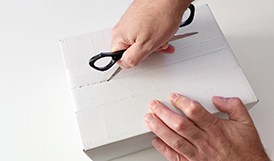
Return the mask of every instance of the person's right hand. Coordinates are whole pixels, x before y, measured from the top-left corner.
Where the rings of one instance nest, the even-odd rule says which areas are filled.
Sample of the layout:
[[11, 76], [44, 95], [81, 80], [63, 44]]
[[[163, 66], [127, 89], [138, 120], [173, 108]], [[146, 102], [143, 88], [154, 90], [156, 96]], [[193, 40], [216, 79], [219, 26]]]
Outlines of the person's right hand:
[[127, 10], [113, 29], [112, 32], [112, 51], [116, 51], [120, 50], [127, 49], [124, 53], [122, 58], [117, 63], [123, 68], [129, 68], [137, 65], [140, 61], [144, 59], [150, 54], [157, 50], [169, 53], [173, 53], [174, 48], [168, 44], [169, 39], [175, 34], [178, 29], [181, 22], [183, 13], [188, 7], [192, 0], [134, 0], [130, 7]]

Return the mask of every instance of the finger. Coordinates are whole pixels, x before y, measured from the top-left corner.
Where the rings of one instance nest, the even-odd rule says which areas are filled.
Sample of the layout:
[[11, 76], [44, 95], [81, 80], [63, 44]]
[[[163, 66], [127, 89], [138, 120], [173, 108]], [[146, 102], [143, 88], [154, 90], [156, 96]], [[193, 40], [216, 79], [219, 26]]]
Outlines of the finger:
[[182, 137], [173, 131], [169, 128], [155, 115], [151, 113], [150, 113], [145, 116], [145, 121], [149, 129], [153, 132], [170, 147], [188, 159], [193, 159], [197, 154], [197, 150], [192, 144]]
[[[129, 45], [121, 43], [116, 43], [116, 44], [112, 46], [112, 51], [117, 51], [126, 49], [130, 46]], [[122, 69], [127, 69], [131, 67], [131, 65], [130, 67], [127, 63], [123, 63], [125, 62], [120, 60], [116, 62]]]
[[[116, 36], [117, 34], [118, 33], [114, 32], [116, 30], [113, 30], [112, 37], [111, 50], [113, 51], [117, 51], [127, 49], [130, 47], [130, 43], [128, 43], [121, 37]], [[130, 67], [130, 66], [122, 61], [120, 60], [116, 62], [118, 63], [117, 64], [123, 69], [131, 68]]]
[[155, 100], [151, 102], [149, 106], [150, 111], [154, 113], [158, 117], [170, 128], [177, 133], [185, 138], [197, 147], [201, 141], [202, 140], [203, 140], [205, 133], [200, 129], [192, 122], [185, 117], [173, 111], [159, 101]]
[[174, 46], [173, 46], [169, 44], [168, 44], [167, 48], [163, 49], [159, 49], [157, 50], [159, 54], [160, 53], [171, 54], [175, 52], [175, 50]]
[[124, 53], [121, 59], [120, 60], [125, 66], [130, 68], [135, 66], [142, 60], [147, 57], [148, 54], [151, 54], [143, 47], [142, 47], [141, 43], [135, 43], [131, 45]]
[[188, 161], [187, 159], [175, 151], [162, 141], [160, 138], [157, 137], [152, 140], [152, 144], [156, 150], [160, 152], [167, 160], [172, 161]]
[[207, 111], [200, 103], [185, 96], [175, 93], [174, 93], [170, 95], [170, 100], [173, 105], [180, 110], [192, 121], [200, 128], [204, 130], [205, 130], [209, 129], [212, 125], [216, 124], [216, 123], [218, 119]]
[[218, 96], [214, 96], [212, 99], [213, 104], [221, 111], [227, 113], [230, 119], [236, 121], [241, 122], [243, 123], [252, 125], [253, 123], [251, 118], [246, 108], [242, 102], [239, 98], [226, 98]]
[[175, 52], [175, 47], [173, 45], [169, 45], [167, 49], [160, 51], [166, 54], [171, 54]]
[[111, 49], [113, 51], [117, 51], [126, 49], [130, 47], [130, 45], [123, 43], [119, 42], [114, 44], [113, 42]]
[[164, 50], [166, 50], [169, 46], [169, 44], [167, 43], [158, 48], [159, 51]]
[[132, 67], [128, 66], [128, 64], [126, 64], [122, 61], [120, 60], [116, 62], [122, 69], [128, 69]]

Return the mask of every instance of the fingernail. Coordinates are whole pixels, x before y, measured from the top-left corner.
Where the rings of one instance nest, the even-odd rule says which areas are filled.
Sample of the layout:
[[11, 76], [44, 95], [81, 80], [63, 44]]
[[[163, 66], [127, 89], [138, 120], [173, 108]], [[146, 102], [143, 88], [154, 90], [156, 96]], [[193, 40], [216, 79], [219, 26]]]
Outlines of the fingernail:
[[150, 102], [149, 107], [149, 108], [151, 111], [152, 112], [155, 110], [158, 104], [158, 101], [156, 100], [154, 100]]
[[154, 147], [158, 147], [159, 145], [159, 138], [155, 138], [152, 140], [152, 144]]
[[160, 50], [166, 50], [169, 46], [168, 42], [167, 44], [166, 44], [161, 47], [160, 46]]
[[172, 93], [170, 96], [171, 101], [175, 102], [180, 95], [177, 93]]
[[123, 62], [122, 60], [121, 62], [121, 59], [115, 63], [118, 64], [123, 70], [126, 69], [127, 69], [124, 63]]
[[129, 67], [130, 68], [131, 68], [137, 65], [137, 62], [132, 59], [127, 59], [127, 64]]
[[228, 100], [229, 99], [221, 96], [214, 96], [213, 99], [214, 101], [221, 102], [227, 102]]
[[148, 114], [147, 113], [144, 120], [148, 123], [154, 120], [154, 119], [151, 113]]

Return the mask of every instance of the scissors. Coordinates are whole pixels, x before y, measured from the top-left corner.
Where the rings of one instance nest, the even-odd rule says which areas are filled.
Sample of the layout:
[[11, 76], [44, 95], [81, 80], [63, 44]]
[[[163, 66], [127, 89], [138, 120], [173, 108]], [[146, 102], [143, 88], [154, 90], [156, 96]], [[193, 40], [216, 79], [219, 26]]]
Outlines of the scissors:
[[[95, 69], [101, 71], [105, 71], [109, 69], [119, 60], [120, 60], [123, 54], [126, 50], [127, 49], [122, 50], [113, 52], [102, 52], [92, 57], [89, 61], [89, 65]], [[190, 11], [189, 17], [179, 25], [180, 28], [188, 25], [192, 22], [194, 18], [195, 8], [193, 4], [189, 4], [191, 5], [188, 7]], [[172, 41], [184, 38], [199, 33], [197, 32], [190, 32], [188, 33], [175, 35], [168, 41]], [[107, 64], [103, 66], [98, 65], [95, 63], [99, 60], [104, 59], [107, 58], [111, 58], [108, 64]], [[110, 80], [122, 70], [122, 69], [120, 66], [107, 80], [108, 81]]]

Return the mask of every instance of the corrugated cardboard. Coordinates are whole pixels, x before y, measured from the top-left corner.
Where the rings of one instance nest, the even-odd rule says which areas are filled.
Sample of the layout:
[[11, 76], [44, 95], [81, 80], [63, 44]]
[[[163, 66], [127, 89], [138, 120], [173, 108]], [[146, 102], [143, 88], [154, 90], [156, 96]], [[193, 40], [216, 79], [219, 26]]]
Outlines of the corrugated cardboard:
[[167, 100], [167, 96], [172, 92], [178, 92], [190, 97], [199, 101], [212, 113], [218, 114], [218, 112], [211, 102], [211, 97], [215, 95], [240, 97], [247, 106], [252, 106], [258, 101], [246, 78], [207, 5], [197, 7], [195, 19], [192, 24], [178, 31], [178, 33], [183, 33], [197, 31], [197, 35], [172, 42], [177, 51], [172, 55], [158, 54], [153, 54], [135, 68], [121, 71], [114, 79], [108, 82], [99, 82], [106, 79], [117, 69], [117, 65], [105, 72], [96, 71], [88, 65], [88, 59], [102, 51], [110, 51], [111, 35], [110, 28], [95, 32], [66, 38], [61, 40], [61, 44], [73, 98], [75, 105], [75, 109], [83, 145], [84, 152], [95, 161], [104, 161], [116, 158], [151, 147], [151, 140], [153, 135], [146, 127], [143, 120], [144, 116], [147, 112], [147, 104], [153, 99], [158, 99], [172, 107]]

